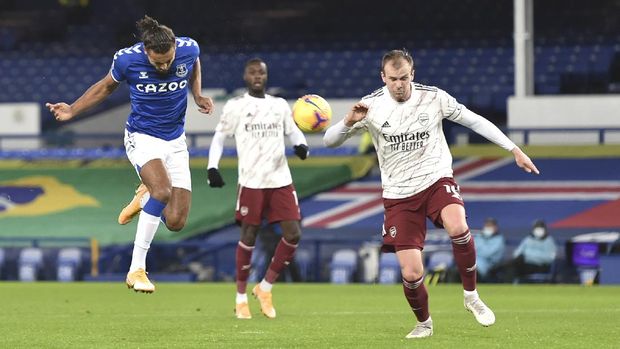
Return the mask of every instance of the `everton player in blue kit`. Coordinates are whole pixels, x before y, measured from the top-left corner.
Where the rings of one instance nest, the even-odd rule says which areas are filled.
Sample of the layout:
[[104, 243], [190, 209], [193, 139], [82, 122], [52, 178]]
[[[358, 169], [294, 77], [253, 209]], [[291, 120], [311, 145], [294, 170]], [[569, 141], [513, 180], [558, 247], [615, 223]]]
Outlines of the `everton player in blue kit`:
[[200, 50], [196, 41], [187, 37], [176, 37], [171, 29], [146, 16], [136, 23], [142, 42], [116, 52], [109, 74], [89, 88], [83, 95], [70, 105], [65, 103], [45, 104], [58, 121], [66, 121], [104, 100], [115, 90], [122, 81], [127, 81], [130, 88], [131, 112], [127, 120], [124, 141], [127, 155], [142, 181], [133, 199], [122, 211], [118, 220], [120, 224], [126, 224], [139, 213], [138, 223], [131, 264], [126, 282], [128, 287], [141, 292], [153, 292], [155, 288], [146, 275], [146, 255], [161, 220], [171, 231], [180, 231], [184, 226], [191, 204], [191, 183], [188, 152], [184, 132], [184, 125], [187, 102], [187, 92], [189, 88], [200, 112], [210, 114], [214, 105], [210, 98], [201, 95], [201, 70], [199, 56]]

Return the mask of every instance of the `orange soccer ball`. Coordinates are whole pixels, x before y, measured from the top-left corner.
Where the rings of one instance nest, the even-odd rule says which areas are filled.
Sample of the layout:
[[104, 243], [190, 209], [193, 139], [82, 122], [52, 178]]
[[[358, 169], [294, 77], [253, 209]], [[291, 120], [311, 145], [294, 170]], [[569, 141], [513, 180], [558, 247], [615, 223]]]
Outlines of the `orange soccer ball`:
[[332, 111], [328, 102], [320, 96], [312, 94], [308, 94], [299, 98], [295, 103], [292, 110], [294, 121], [302, 132], [313, 133], [322, 131], [329, 126], [332, 115]]

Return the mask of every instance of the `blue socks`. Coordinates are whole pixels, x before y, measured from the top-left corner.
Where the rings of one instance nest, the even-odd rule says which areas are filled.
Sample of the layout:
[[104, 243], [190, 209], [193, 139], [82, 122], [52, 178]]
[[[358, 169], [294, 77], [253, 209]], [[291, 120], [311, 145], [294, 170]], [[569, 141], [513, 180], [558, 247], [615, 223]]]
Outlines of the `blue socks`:
[[146, 203], [143, 208], [144, 212], [156, 217], [161, 217], [166, 204], [156, 199], [151, 196]]

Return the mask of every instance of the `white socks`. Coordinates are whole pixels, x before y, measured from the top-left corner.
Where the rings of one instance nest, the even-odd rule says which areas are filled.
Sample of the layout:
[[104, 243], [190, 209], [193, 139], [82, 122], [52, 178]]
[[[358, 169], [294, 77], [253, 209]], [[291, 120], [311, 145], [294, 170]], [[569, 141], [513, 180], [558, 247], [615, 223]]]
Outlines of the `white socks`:
[[248, 303], [248, 300], [247, 293], [242, 294], [238, 293], [236, 295], [236, 304], [247, 303]]
[[480, 298], [479, 297], [477, 290], [470, 291], [464, 290], [464, 296], [465, 300], [470, 301], [476, 299]]
[[267, 292], [271, 292], [273, 286], [272, 284], [268, 282], [263, 279], [260, 283], [259, 286], [262, 291]]
[[160, 222], [160, 218], [149, 214], [141, 210], [139, 217], [132, 256], [132, 262], [129, 271], [131, 272], [137, 269], [142, 268], [146, 270], [146, 257], [148, 250], [156, 232]]
[[428, 319], [422, 322], [418, 322], [423, 325], [427, 325], [428, 327], [428, 325], [432, 326], [432, 319], [430, 315], [428, 318]]

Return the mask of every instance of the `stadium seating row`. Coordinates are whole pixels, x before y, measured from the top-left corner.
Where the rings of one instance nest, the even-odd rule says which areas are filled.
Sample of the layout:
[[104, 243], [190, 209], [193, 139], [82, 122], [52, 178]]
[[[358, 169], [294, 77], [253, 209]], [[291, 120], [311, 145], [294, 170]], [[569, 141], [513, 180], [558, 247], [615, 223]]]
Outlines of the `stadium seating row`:
[[[364, 50], [360, 51], [315, 51], [282, 53], [278, 52], [231, 53], [207, 53], [202, 55], [204, 71], [202, 84], [207, 88], [223, 88], [231, 92], [243, 85], [240, 74], [245, 60], [255, 55], [263, 57], [270, 65], [270, 86], [279, 86], [283, 97], [292, 98], [310, 92], [331, 98], [353, 98], [362, 96], [381, 85], [378, 75], [381, 50]], [[462, 102], [481, 112], [506, 113], [506, 97], [513, 94], [513, 79], [512, 48], [488, 48], [423, 49], [412, 52], [416, 58], [417, 73], [416, 80], [424, 84], [441, 86]], [[25, 58], [18, 55], [3, 55], [0, 59], [0, 68], [5, 72], [0, 79], [0, 83], [5, 87], [0, 94], [0, 102], [22, 102], [33, 101], [43, 103], [48, 101], [73, 100], [92, 84], [106, 74], [110, 64], [111, 57], [61, 56], [45, 58]], [[606, 81], [611, 62], [616, 52], [620, 52], [620, 44], [608, 46], [594, 45], [586, 46], [537, 48], [535, 89], [540, 94], [557, 94], [567, 89], [562, 84], [586, 83], [608, 85], [612, 81]], [[117, 92], [101, 108], [109, 108], [128, 101], [127, 93]]]
[[[376, 274], [369, 270], [363, 270], [364, 275], [360, 277], [357, 275], [364, 267], [360, 265], [359, 253], [352, 249], [346, 248], [335, 251], [331, 258], [330, 267], [330, 282], [337, 284], [345, 284], [357, 281], [385, 284], [401, 283], [401, 277], [400, 266], [395, 253], [381, 253], [378, 258], [378, 269]], [[447, 271], [454, 266], [453, 252], [440, 250], [429, 254], [426, 264], [427, 278], [427, 282], [431, 282], [435, 283], [444, 279]], [[365, 267], [365, 269], [373, 269], [373, 265]]]
[[[380, 55], [388, 48], [406, 47], [412, 50], [418, 67], [417, 80], [421, 83], [440, 86], [477, 111], [494, 114], [506, 114], [506, 98], [513, 92], [512, 3], [483, 0], [416, 2], [414, 11], [403, 11], [384, 18], [365, 10], [365, 6], [349, 6], [348, 2], [284, 1], [257, 2], [242, 0], [231, 3], [221, 2], [185, 1], [182, 6], [171, 6], [163, 0], [127, 2], [120, 0], [90, 0], [82, 8], [64, 7], [58, 2], [41, 3], [36, 1], [26, 0], [0, 4], [0, 65], [2, 69], [0, 102], [72, 100], [105, 74], [115, 51], [134, 42], [134, 21], [146, 12], [172, 27], [180, 35], [190, 35], [201, 43], [204, 66], [203, 87], [224, 88], [230, 93], [243, 85], [239, 74], [245, 60], [254, 55], [262, 56], [270, 65], [270, 85], [280, 87], [284, 97], [294, 98], [301, 94], [312, 92], [331, 98], [357, 98], [381, 85], [378, 75]], [[609, 3], [583, 8], [583, 3], [576, 0], [552, 0], [534, 3], [535, 25], [536, 92], [540, 94], [604, 92], [617, 91], [617, 86], [608, 75], [615, 55], [620, 55], [620, 38], [612, 23], [619, 17], [616, 4]], [[116, 92], [100, 109], [112, 107], [128, 100], [127, 93]], [[224, 13], [228, 16], [211, 16], [206, 20], [188, 20], [187, 13]], [[406, 8], [412, 6], [408, 0], [396, 0], [391, 6]], [[55, 125], [50, 115], [45, 126]], [[468, 13], [468, 21], [462, 21], [462, 13]], [[282, 12], [273, 13], [273, 8], [283, 8]]]
[[[62, 282], [68, 282], [82, 279], [81, 270], [85, 263], [84, 262], [85, 255], [80, 248], [60, 248], [56, 257], [55, 279]], [[19, 281], [30, 282], [42, 279], [42, 272], [45, 265], [44, 252], [41, 248], [33, 247], [20, 249], [17, 260], [17, 278]], [[0, 247], [0, 276], [5, 272], [6, 266], [9, 262], [4, 249]]]

